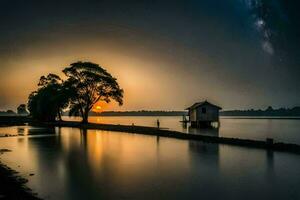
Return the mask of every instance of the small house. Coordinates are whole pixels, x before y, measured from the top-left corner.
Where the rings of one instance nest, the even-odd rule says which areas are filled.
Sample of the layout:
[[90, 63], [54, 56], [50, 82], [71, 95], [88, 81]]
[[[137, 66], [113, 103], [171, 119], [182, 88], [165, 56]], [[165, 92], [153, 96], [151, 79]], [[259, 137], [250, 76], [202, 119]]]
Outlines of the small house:
[[195, 103], [191, 106], [185, 109], [188, 110], [189, 120], [191, 122], [191, 126], [194, 127], [211, 127], [213, 122], [217, 122], [219, 127], [219, 110], [223, 109], [222, 108], [207, 101], [202, 101], [204, 102], [199, 102]]

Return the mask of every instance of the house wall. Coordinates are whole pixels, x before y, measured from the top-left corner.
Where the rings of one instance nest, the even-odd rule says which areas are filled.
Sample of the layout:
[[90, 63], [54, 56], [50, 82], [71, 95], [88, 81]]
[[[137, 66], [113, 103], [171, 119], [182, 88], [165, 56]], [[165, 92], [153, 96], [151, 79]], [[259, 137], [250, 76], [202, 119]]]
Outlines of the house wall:
[[[196, 116], [190, 121], [219, 121], [219, 112], [218, 108], [217, 108], [213, 106], [207, 105], [197, 107], [194, 111], [196, 112]], [[203, 108], [207, 109], [206, 110], [206, 113], [203, 113]]]
[[192, 109], [194, 110], [190, 110], [189, 113], [190, 121], [196, 121], [197, 119], [197, 113], [196, 109]]

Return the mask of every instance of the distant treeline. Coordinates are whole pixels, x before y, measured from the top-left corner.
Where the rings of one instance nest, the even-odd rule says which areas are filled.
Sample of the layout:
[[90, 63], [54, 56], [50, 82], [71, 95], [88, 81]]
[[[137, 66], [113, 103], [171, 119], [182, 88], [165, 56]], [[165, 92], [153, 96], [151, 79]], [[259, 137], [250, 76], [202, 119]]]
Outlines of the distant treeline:
[[259, 109], [255, 110], [254, 109], [244, 110], [235, 110], [223, 111], [219, 114], [222, 116], [300, 116], [300, 107], [289, 108], [285, 108], [273, 109], [270, 105], [267, 109], [263, 110]]
[[[300, 107], [289, 108], [285, 108], [273, 109], [270, 105], [266, 110], [258, 109], [238, 110], [234, 110], [222, 111], [220, 113], [221, 116], [300, 116]], [[89, 116], [179, 116], [188, 115], [188, 111], [155, 111], [142, 110], [138, 111], [106, 111], [99, 113], [95, 112], [91, 112], [90, 111]], [[0, 116], [13, 116], [18, 115], [17, 113], [11, 110], [6, 110], [8, 111], [0, 111]], [[63, 115], [66, 116], [68, 115], [68, 112], [63, 112]]]
[[187, 112], [185, 111], [150, 111], [142, 110], [140, 111], [106, 111], [99, 113], [94, 112], [90, 112], [89, 116], [178, 116], [187, 115]]
[[[273, 109], [270, 105], [266, 110], [259, 109], [239, 110], [235, 110], [221, 111], [220, 114], [222, 116], [300, 116], [300, 107], [289, 108], [285, 108]], [[90, 112], [90, 116], [177, 116], [188, 115], [188, 111], [152, 111], [142, 110], [140, 111], [105, 111], [101, 113]]]
[[8, 111], [0, 111], [0, 116], [14, 116], [18, 114], [16, 113], [15, 112], [11, 110], [6, 110]]

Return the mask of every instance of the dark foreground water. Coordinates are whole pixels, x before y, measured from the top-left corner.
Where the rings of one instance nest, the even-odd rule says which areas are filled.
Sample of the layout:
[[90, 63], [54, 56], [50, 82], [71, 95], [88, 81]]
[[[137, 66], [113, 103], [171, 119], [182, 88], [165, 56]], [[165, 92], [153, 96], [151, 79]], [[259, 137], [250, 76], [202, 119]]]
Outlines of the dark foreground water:
[[[0, 160], [20, 172], [24, 177], [29, 179], [28, 185], [42, 197], [48, 199], [135, 199], [139, 200], [168, 199], [259, 199], [300, 199], [300, 156], [288, 153], [270, 152], [263, 150], [213, 144], [206, 144], [194, 141], [187, 141], [151, 136], [103, 131], [90, 130], [86, 132], [70, 128], [47, 130], [53, 135], [33, 136], [26, 136], [0, 138], [0, 148], [11, 148], [12, 152], [1, 155]], [[44, 134], [48, 131], [31, 127], [13, 127], [17, 130], [21, 129], [25, 136], [29, 131], [37, 133], [41, 130]], [[33, 172], [35, 176], [28, 176]]]

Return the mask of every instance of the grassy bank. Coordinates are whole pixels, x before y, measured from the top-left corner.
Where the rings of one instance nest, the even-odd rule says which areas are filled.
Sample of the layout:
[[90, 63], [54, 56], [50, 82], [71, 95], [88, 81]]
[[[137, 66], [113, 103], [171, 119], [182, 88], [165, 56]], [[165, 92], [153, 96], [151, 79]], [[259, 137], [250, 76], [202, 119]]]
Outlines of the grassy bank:
[[[40, 199], [31, 190], [24, 185], [28, 181], [20, 176], [19, 177], [17, 172], [11, 169], [0, 161], [0, 199], [22, 200], [36, 200]], [[9, 150], [4, 149], [0, 149], [0, 160], [1, 158], [1, 154], [9, 152]]]
[[258, 148], [276, 151], [280, 151], [289, 152], [293, 153], [300, 154], [300, 145], [295, 144], [291, 144], [279, 142], [273, 142], [273, 140], [269, 140], [263, 141], [246, 139], [232, 138], [213, 136], [201, 135], [191, 134], [187, 134], [175, 131], [158, 129], [158, 128], [138, 126], [119, 125], [103, 124], [97, 124], [93, 123], [83, 124], [79, 122], [69, 122], [63, 121], [65, 122], [41, 123], [29, 123], [32, 125], [38, 126], [73, 127], [83, 129], [89, 129], [102, 130], [123, 132], [139, 134], [151, 135], [165, 137], [181, 139], [188, 140], [195, 140], [209, 143], [213, 143], [226, 144], [247, 147], [254, 148]]

